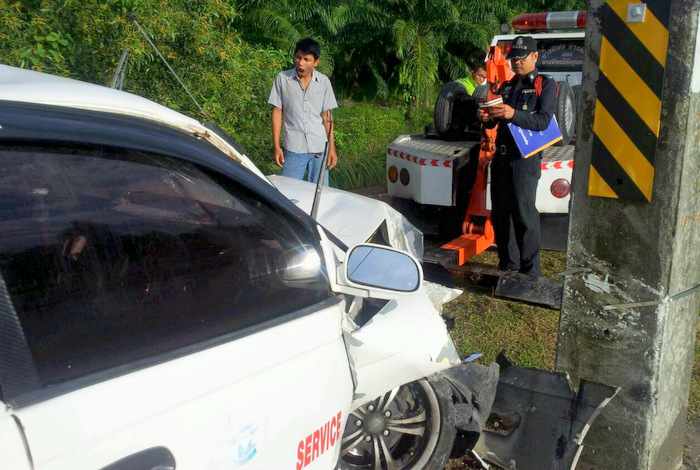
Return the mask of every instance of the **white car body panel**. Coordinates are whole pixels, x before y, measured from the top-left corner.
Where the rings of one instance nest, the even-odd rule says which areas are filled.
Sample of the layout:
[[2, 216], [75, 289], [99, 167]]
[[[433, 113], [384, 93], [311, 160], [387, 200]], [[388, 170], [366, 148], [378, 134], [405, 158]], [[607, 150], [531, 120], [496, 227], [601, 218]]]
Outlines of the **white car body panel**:
[[240, 153], [216, 134], [205, 127], [198, 121], [140, 96], [98, 85], [0, 64], [0, 100], [14, 101], [58, 106], [124, 115], [158, 122], [204, 139], [208, 141], [228, 156], [237, 161], [264, 180], [264, 176], [248, 157]]
[[[340, 326], [343, 302], [333, 306], [243, 338], [68, 393], [15, 411], [24, 426], [37, 470], [95, 470], [126, 456], [153, 446], [166, 446], [175, 455], [178, 470], [229, 469], [245, 464], [249, 469], [296, 468], [299, 443], [339, 413], [344, 424], [352, 398], [352, 384]], [[337, 458], [340, 442], [336, 443], [311, 463], [310, 468], [331, 469]], [[256, 454], [250, 458], [245, 452], [251, 442]], [[247, 426], [256, 430], [242, 437]]]
[[4, 403], [0, 402], [0, 407], [3, 411], [0, 411], [0, 444], [1, 442], [0, 463], [2, 468], [10, 470], [32, 470], [29, 462], [26, 448], [17, 424]]
[[[343, 326], [346, 346], [355, 382], [355, 396], [351, 409], [358, 407], [394, 388], [459, 364], [460, 359], [445, 323], [423, 285], [417, 292], [405, 294], [398, 294], [391, 300], [362, 327], [358, 328], [347, 314]], [[334, 249], [321, 230], [324, 255], [332, 289], [338, 292], [348, 292], [357, 291], [357, 295], [369, 296], [371, 291], [351, 287], [349, 291], [342, 279], [346, 276], [336, 274], [342, 271], [346, 253]]]
[[[407, 219], [386, 203], [356, 194], [328, 187], [323, 187], [318, 212], [318, 219], [322, 225], [328, 229], [348, 246], [353, 246], [367, 241], [378, 228], [386, 221], [389, 242], [392, 247], [408, 252], [420, 261], [423, 255], [423, 235]], [[286, 197], [307, 213], [311, 212], [316, 184], [278, 175], [270, 175], [269, 179]]]
[[360, 406], [399, 385], [413, 381], [459, 364], [460, 360], [444, 322], [433, 306], [423, 289], [414, 294], [392, 300], [365, 325], [355, 331], [346, 333], [346, 344], [357, 375], [357, 387], [352, 408]]

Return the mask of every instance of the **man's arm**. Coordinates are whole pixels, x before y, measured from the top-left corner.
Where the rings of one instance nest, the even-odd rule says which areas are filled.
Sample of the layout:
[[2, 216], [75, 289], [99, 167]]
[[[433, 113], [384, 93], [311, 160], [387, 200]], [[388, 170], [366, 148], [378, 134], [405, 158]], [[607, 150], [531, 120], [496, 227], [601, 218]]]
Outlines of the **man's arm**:
[[514, 124], [522, 128], [537, 131], [541, 131], [546, 129], [550, 121], [556, 110], [556, 82], [552, 79], [544, 79], [543, 87], [541, 95], [539, 96], [537, 109], [533, 113], [516, 109], [511, 120]]
[[335, 167], [337, 163], [337, 156], [334, 137], [332, 110], [338, 107], [338, 105], [330, 81], [326, 78], [324, 98], [323, 100], [321, 116], [322, 116], [323, 124], [328, 140], [328, 157], [327, 166], [330, 170]]
[[272, 129], [273, 151], [275, 161], [278, 166], [282, 167], [284, 163], [284, 154], [281, 145], [281, 133], [283, 117], [282, 108], [274, 107], [273, 106], [271, 114], [271, 125]]
[[330, 170], [335, 167], [337, 163], [337, 156], [334, 138], [334, 134], [332, 114], [332, 110], [327, 110], [322, 113], [322, 118], [324, 127], [328, 140], [328, 157], [327, 166]]
[[271, 122], [273, 146], [273, 157], [277, 165], [281, 167], [284, 165], [284, 154], [281, 147], [281, 133], [283, 118], [282, 93], [283, 92], [282, 81], [282, 74], [280, 73], [275, 79], [272, 86], [268, 100], [268, 104], [272, 105], [271, 118]]

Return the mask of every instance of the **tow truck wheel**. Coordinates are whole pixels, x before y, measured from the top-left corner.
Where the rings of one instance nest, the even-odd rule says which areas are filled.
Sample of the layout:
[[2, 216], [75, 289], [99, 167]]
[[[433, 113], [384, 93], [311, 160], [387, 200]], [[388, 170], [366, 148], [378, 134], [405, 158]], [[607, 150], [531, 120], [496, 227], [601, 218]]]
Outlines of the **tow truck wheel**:
[[396, 388], [352, 412], [348, 420], [343, 437], [338, 470], [405, 470], [412, 469], [443, 470], [450, 456], [456, 435], [452, 401], [442, 398], [434, 388], [446, 385], [438, 381], [422, 379]]
[[577, 109], [575, 96], [570, 85], [566, 82], [558, 82], [559, 88], [559, 93], [556, 106], [556, 116], [562, 136], [561, 146], [568, 145], [574, 137], [576, 129], [576, 113]]

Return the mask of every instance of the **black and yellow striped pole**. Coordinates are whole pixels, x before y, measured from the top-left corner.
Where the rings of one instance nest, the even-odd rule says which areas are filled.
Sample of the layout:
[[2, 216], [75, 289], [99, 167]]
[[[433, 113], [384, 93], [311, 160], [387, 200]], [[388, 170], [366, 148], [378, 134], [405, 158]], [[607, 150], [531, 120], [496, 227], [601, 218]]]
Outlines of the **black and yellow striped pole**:
[[700, 302], [700, 15], [700, 0], [589, 0], [581, 115], [578, 127], [570, 215], [566, 274], [557, 348], [556, 368], [569, 373], [574, 382], [585, 379], [621, 388], [619, 393], [602, 411], [588, 433], [577, 470], [676, 470], [681, 469]]
[[589, 195], [635, 201], [651, 201], [653, 196], [654, 171], [656, 148], [659, 135], [664, 74], [667, 58], [669, 37], [668, 30], [670, 0], [652, 0], [645, 3], [631, 2], [623, 0], [609, 0], [601, 6], [599, 15], [602, 36], [599, 59], [599, 78], [596, 86], [597, 100], [595, 105], [593, 129], [594, 135], [592, 160], [589, 172]]

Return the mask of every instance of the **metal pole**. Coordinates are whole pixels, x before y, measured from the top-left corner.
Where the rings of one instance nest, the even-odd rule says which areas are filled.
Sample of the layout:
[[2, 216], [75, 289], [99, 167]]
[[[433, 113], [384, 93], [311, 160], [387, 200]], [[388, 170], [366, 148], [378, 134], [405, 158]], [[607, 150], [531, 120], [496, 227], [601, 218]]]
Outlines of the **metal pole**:
[[322, 183], [324, 172], [326, 168], [326, 164], [330, 141], [330, 137], [332, 133], [333, 127], [333, 122], [332, 115], [329, 110], [329, 115], [331, 116], [329, 128], [327, 134], [327, 140], [324, 147], [323, 157], [322, 158], [321, 167], [316, 184], [316, 186], [313, 203], [312, 205], [311, 216], [314, 220], [317, 220], [317, 216], [318, 206], [320, 202], [320, 198], [322, 189]]
[[181, 86], [194, 103], [202, 115], [206, 115], [203, 109], [195, 98], [184, 83], [177, 74], [164, 57], [145, 31], [138, 22], [135, 17], [131, 16], [131, 19], [139, 31], [149, 44], [154, 50], [159, 57], [176, 80]]
[[111, 81], [110, 86], [112, 88], [121, 90], [123, 87], [125, 76], [126, 66], [129, 54], [129, 49], [124, 49], [118, 63]]

